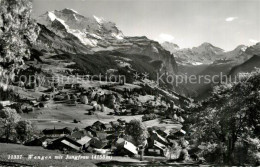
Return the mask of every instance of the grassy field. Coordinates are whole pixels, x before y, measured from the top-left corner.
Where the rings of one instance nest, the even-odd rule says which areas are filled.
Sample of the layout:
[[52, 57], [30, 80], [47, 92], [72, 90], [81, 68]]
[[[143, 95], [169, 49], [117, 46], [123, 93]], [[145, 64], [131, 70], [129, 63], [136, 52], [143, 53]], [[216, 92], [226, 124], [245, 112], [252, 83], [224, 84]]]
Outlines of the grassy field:
[[[68, 160], [64, 159], [60, 160], [55, 160], [54, 157], [55, 156], [62, 154], [60, 152], [51, 150], [44, 149], [41, 147], [30, 147], [21, 145], [0, 143], [0, 160], [3, 161], [14, 162], [31, 165], [39, 167], [56, 166], [64, 166], [62, 167], [69, 166], [96, 166], [93, 164], [97, 162], [94, 160]], [[53, 157], [53, 159], [42, 160], [36, 159], [28, 159], [28, 155], [32, 154], [36, 156], [49, 156]], [[8, 155], [23, 155], [23, 158], [20, 160], [12, 160], [8, 159]], [[63, 156], [65, 156], [64, 153]]]
[[[71, 153], [68, 155], [72, 156], [79, 156], [77, 155], [85, 156], [89, 156], [89, 159], [82, 159], [78, 160], [70, 159], [64, 159], [67, 155], [63, 154], [59, 151], [55, 150], [48, 150], [41, 147], [23, 146], [24, 145], [12, 144], [0, 143], [0, 161], [21, 163], [23, 164], [32, 165], [38, 167], [48, 167], [52, 166], [59, 167], [89, 167], [96, 166], [95, 164], [102, 162], [112, 161], [127, 162], [141, 162], [137, 159], [136, 159], [125, 157], [113, 156], [112, 159], [104, 159], [92, 156], [94, 154], [88, 153]], [[43, 157], [52, 157], [52, 159], [47, 159], [43, 160], [37, 159], [28, 159], [28, 155], [31, 155]], [[23, 155], [22, 159], [16, 160], [12, 160], [8, 159], [8, 155]], [[54, 157], [59, 155], [62, 155], [64, 158], [62, 159], [55, 159]], [[1, 162], [0, 165], [1, 167]]]
[[[108, 122], [117, 120], [117, 119], [121, 118], [127, 121], [129, 121], [133, 119], [139, 119], [141, 120], [142, 115], [126, 116], [120, 116], [108, 115], [112, 110], [108, 108], [106, 108], [106, 112], [95, 111], [94, 115], [88, 115], [88, 110], [92, 108], [92, 106], [88, 105], [81, 104], [77, 104], [77, 106], [67, 106], [66, 104], [62, 104], [50, 103], [47, 108], [40, 109], [28, 114], [25, 113], [21, 115], [23, 119], [28, 119], [32, 121], [36, 126], [38, 130], [42, 130], [46, 128], [61, 128], [68, 127], [73, 128], [77, 127], [80, 128], [84, 128], [87, 126], [91, 125], [95, 122], [99, 120], [100, 121], [108, 123]], [[80, 121], [82, 122], [77, 123], [73, 123], [74, 118], [75, 119]]]

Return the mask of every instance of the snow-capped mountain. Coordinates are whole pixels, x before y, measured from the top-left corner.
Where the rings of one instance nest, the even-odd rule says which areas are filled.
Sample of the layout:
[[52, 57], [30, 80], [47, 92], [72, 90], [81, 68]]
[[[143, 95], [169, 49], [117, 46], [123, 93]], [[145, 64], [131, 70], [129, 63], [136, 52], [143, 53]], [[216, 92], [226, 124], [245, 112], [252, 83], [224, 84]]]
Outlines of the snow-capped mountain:
[[244, 45], [240, 45], [238, 46], [233, 50], [225, 52], [220, 56], [223, 57], [219, 60], [220, 62], [223, 61], [223, 62], [227, 61], [232, 62], [236, 64], [242, 63], [249, 59], [252, 55], [246, 53], [246, 51], [248, 47]]
[[123, 33], [116, 27], [115, 23], [110, 22], [103, 19], [95, 16], [91, 17], [85, 17], [81, 15], [77, 12], [72, 9], [67, 8], [59, 11], [58, 10], [47, 12], [41, 16], [37, 19], [39, 23], [45, 26], [56, 34], [63, 38], [67, 38], [68, 37], [73, 36], [79, 40], [82, 44], [87, 46], [94, 47], [103, 41], [112, 40], [122, 40], [124, 37]]
[[204, 43], [197, 47], [189, 48], [179, 49], [176, 44], [170, 43], [169, 42], [161, 44], [164, 48], [174, 54], [176, 60], [179, 64], [186, 65], [184, 64], [193, 65], [209, 64], [216, 63], [227, 63], [227, 62], [235, 64], [239, 64], [244, 62], [251, 58], [253, 54], [259, 54], [260, 52], [260, 45], [259, 43], [253, 46], [248, 47], [244, 45], [240, 45], [238, 46], [233, 50], [229, 51], [225, 51], [222, 49], [218, 47], [216, 47], [209, 43]]
[[63, 10], [48, 12], [38, 17], [38, 22], [41, 29], [40, 34], [38, 39], [39, 47], [47, 46], [42, 49], [57, 53], [88, 54], [92, 54], [96, 52], [105, 51], [117, 51], [126, 54], [133, 54], [144, 55], [150, 57], [152, 64], [155, 60], [161, 71], [167, 71], [170, 73], [177, 73], [177, 65], [174, 58], [171, 53], [163, 48], [158, 42], [151, 40], [144, 36], [140, 37], [130, 37], [124, 36], [122, 32], [117, 28], [116, 24], [106, 20], [95, 16], [91, 17], [86, 17], [81, 15], [75, 11], [71, 9], [63, 9]]
[[165, 49], [171, 51], [169, 52], [173, 53], [176, 58], [177, 62], [181, 64], [188, 64], [195, 65], [206, 64], [210, 64], [214, 62], [215, 60], [220, 59], [220, 56], [218, 56], [225, 52], [224, 51], [223, 49], [216, 47], [209, 43], [204, 43], [197, 47], [180, 49], [176, 49], [176, 47], [171, 47], [174, 49], [172, 49], [169, 47], [165, 47], [165, 45], [162, 45]]

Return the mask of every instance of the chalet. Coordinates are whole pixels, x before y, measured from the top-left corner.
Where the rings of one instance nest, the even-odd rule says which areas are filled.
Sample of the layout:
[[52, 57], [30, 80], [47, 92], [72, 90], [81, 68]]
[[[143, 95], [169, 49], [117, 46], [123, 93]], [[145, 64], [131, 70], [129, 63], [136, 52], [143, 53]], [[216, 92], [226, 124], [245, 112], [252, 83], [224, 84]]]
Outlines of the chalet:
[[126, 123], [126, 121], [120, 118], [116, 121], [118, 121], [120, 125], [125, 125]]
[[160, 129], [162, 128], [156, 130], [156, 132], [161, 136], [165, 138], [169, 135], [167, 134], [169, 133], [165, 132], [166, 128], [164, 129]]
[[92, 152], [99, 155], [109, 154], [110, 153], [110, 149], [101, 149], [93, 148], [93, 151]]
[[3, 107], [11, 105], [11, 102], [9, 101], [0, 101], [0, 103]]
[[112, 121], [109, 123], [113, 126], [111, 127], [118, 127], [119, 126], [119, 122], [117, 121]]
[[56, 128], [52, 129], [44, 129], [42, 132], [46, 137], [55, 138], [61, 137], [66, 135], [70, 135], [72, 131], [70, 128], [66, 127], [67, 128], [59, 129], [54, 129]]
[[96, 138], [97, 136], [100, 140], [105, 141], [107, 137], [108, 136], [106, 132], [96, 132]]
[[153, 143], [154, 139], [155, 140], [165, 145], [168, 145], [168, 142], [165, 138], [160, 135], [154, 130], [153, 130], [148, 133], [150, 133], [150, 137], [148, 139], [148, 143], [151, 142], [149, 143]]
[[88, 104], [88, 99], [86, 95], [81, 95], [80, 98], [80, 102], [84, 104]]
[[113, 128], [111, 124], [110, 123], [106, 123], [105, 125], [104, 123], [105, 129], [105, 131], [110, 132], [108, 131], [113, 131]]
[[92, 138], [86, 135], [87, 136], [82, 137], [81, 139], [77, 140], [78, 143], [82, 145], [83, 149], [86, 149], [90, 144], [90, 142]]
[[91, 126], [87, 126], [85, 129], [88, 135], [95, 137], [96, 137], [96, 130], [92, 128], [94, 127]]
[[95, 106], [98, 105], [96, 101], [92, 101], [90, 104], [91, 106]]
[[147, 148], [145, 149], [145, 153], [146, 155], [155, 156], [164, 156], [166, 151], [166, 149], [167, 147], [163, 144], [155, 140], [153, 140], [153, 141], [149, 143]]
[[115, 152], [116, 155], [137, 155], [138, 153], [138, 148], [133, 144], [132, 143], [121, 138], [119, 138], [117, 142], [117, 150]]
[[115, 141], [119, 139], [122, 135], [122, 133], [118, 132], [116, 132], [110, 135], [108, 135], [106, 139], [110, 141]]
[[67, 136], [64, 136], [58, 139], [53, 141], [52, 144], [48, 145], [48, 148], [51, 149], [67, 150], [80, 151], [82, 149], [82, 145], [73, 139]]
[[26, 146], [45, 146], [46, 144], [47, 137], [46, 136], [42, 136], [44, 137], [36, 138], [33, 140], [25, 143]]
[[100, 149], [104, 148], [107, 144], [107, 140], [103, 141], [97, 137], [95, 137], [91, 139], [90, 144], [91, 147]]
[[93, 130], [100, 131], [104, 131], [106, 128], [105, 123], [104, 123], [100, 121], [97, 121], [93, 123], [92, 128]]
[[185, 131], [181, 129], [180, 130], [170, 131], [170, 135], [166, 137], [169, 139], [177, 139], [184, 136], [186, 133], [186, 131]]
[[86, 136], [87, 134], [88, 133], [84, 130], [80, 130], [80, 131], [73, 132], [70, 136], [72, 138], [76, 140], [78, 140]]
[[33, 112], [34, 110], [34, 108], [30, 106], [24, 106], [26, 107], [22, 107], [22, 111], [25, 113]]

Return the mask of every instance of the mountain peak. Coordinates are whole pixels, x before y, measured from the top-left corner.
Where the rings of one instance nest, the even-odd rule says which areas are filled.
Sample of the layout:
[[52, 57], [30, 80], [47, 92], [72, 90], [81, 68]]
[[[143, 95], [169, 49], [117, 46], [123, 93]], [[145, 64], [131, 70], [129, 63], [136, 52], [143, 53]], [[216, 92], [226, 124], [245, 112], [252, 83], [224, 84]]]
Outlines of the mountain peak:
[[162, 44], [175, 46], [175, 47], [179, 48], [179, 46], [177, 44], [167, 41], [163, 42]]
[[161, 46], [165, 49], [171, 52], [172, 53], [173, 53], [180, 49], [178, 45], [174, 43], [166, 41], [162, 43], [161, 42]]
[[117, 27], [114, 23], [105, 20], [96, 16], [90, 17], [86, 17], [80, 14], [73, 9], [65, 8], [65, 9], [48, 12], [42, 15], [37, 19], [39, 23], [45, 26], [56, 34], [63, 38], [70, 37], [71, 35], [78, 39], [83, 45], [87, 45], [92, 47], [97, 46], [99, 42], [104, 44], [108, 40], [120, 40], [124, 38], [123, 34]]
[[201, 46], [213, 46], [211, 43], [205, 42], [200, 45]]
[[102, 24], [104, 21], [104, 19], [100, 17], [98, 17], [94, 15], [93, 14], [94, 19], [100, 24]]
[[198, 47], [194, 47], [191, 49], [196, 50], [200, 52], [204, 50], [210, 51], [215, 53], [216, 54], [224, 52], [224, 50], [211, 44], [212, 43], [205, 42], [203, 43], [199, 46]]
[[248, 48], [247, 47], [246, 45], [239, 45], [233, 50], [237, 50], [240, 51], [240, 50], [244, 51]]
[[60, 12], [68, 14], [78, 14], [78, 12], [73, 9], [67, 8], [65, 8], [59, 11]]

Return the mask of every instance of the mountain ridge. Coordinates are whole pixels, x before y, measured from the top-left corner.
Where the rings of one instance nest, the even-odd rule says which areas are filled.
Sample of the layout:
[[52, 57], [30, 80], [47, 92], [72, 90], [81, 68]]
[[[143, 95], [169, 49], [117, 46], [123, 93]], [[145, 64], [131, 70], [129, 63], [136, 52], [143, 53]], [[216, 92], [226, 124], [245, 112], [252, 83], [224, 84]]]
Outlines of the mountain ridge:
[[212, 43], [205, 42], [200, 45], [196, 47], [188, 48], [177, 48], [178, 45], [170, 42], [166, 42], [168, 43], [163, 43], [161, 44], [164, 48], [172, 53], [176, 57], [176, 61], [180, 64], [187, 65], [192, 65], [211, 64], [220, 62], [222, 63], [226, 63], [231, 61], [236, 64], [239, 64], [244, 62], [251, 58], [253, 54], [256, 54], [260, 52], [260, 45], [258, 42], [256, 45], [248, 46], [243, 45], [239, 45], [234, 49], [230, 51], [225, 51], [222, 49], [211, 44]]

